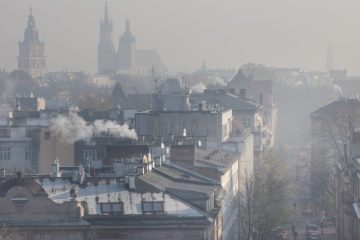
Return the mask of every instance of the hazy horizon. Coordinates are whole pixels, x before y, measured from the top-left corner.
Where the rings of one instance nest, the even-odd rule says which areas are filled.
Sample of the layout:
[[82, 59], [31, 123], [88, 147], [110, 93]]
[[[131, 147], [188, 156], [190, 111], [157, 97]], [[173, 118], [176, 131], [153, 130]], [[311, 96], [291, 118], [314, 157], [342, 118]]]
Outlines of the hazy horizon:
[[[206, 0], [175, 0], [171, 1], [159, 0], [145, 1], [135, 0], [108, 0], [109, 12], [114, 24], [114, 43], [116, 47], [120, 35], [124, 30], [125, 19], [130, 19], [132, 31], [136, 38], [138, 49], [156, 49], [170, 71], [191, 71], [200, 67], [204, 59], [209, 68], [237, 68], [246, 63], [251, 62], [280, 67], [298, 67], [306, 69], [324, 70], [326, 50], [330, 41], [334, 50], [334, 64], [336, 68], [347, 68], [351, 74], [360, 74], [358, 66], [360, 59], [360, 18], [357, 11], [360, 6], [360, 2], [353, 0], [340, 1], [332, 0], [304, 1], [288, 0], [228, 0], [224, 1]], [[14, 0], [10, 1], [0, 0], [0, 24], [1, 28], [0, 49], [0, 68], [5, 68], [10, 71], [16, 68], [16, 58], [18, 54], [18, 43], [23, 37], [30, 6], [32, 7], [41, 40], [47, 45], [45, 51], [49, 71], [83, 71], [91, 74], [97, 71], [97, 50], [99, 39], [99, 23], [104, 11], [105, 0], [51, 0]]]

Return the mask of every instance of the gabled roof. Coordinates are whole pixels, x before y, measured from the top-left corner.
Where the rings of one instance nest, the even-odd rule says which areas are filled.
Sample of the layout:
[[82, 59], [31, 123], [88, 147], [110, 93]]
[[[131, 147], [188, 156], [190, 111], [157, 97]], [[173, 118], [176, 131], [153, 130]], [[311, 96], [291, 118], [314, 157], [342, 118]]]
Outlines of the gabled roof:
[[235, 86], [242, 85], [246, 86], [250, 84], [251, 79], [245, 76], [245, 74], [244, 74], [242, 69], [239, 69], [239, 70], [232, 80], [230, 81], [229, 86], [237, 85]]
[[132, 109], [133, 107], [127, 96], [125, 94], [120, 84], [121, 83], [117, 83], [114, 88], [111, 96], [110, 97], [110, 102], [115, 106], [120, 106], [121, 109]]

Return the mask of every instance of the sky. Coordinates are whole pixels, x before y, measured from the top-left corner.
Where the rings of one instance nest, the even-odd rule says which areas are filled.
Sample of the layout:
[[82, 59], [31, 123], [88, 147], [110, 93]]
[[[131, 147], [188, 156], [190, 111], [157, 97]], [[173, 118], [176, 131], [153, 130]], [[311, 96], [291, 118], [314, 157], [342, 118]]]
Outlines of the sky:
[[[250, 62], [280, 67], [298, 67], [308, 70], [325, 70], [327, 46], [331, 43], [334, 53], [334, 64], [336, 68], [347, 68], [352, 75], [360, 75], [360, 13], [360, 1], [356, 0], [108, 0], [109, 11], [114, 23], [114, 44], [117, 45], [119, 36], [124, 31], [127, 18], [131, 23], [131, 29], [136, 38], [138, 49], [156, 49], [159, 53], [169, 70], [177, 72], [191, 71], [201, 67], [203, 60], [209, 68], [238, 68], [243, 64]], [[97, 48], [99, 40], [99, 23], [104, 11], [105, 0], [0, 0], [0, 67], [10, 71], [16, 68], [16, 58], [18, 54], [18, 43], [23, 37], [30, 6], [32, 7], [41, 40], [45, 41], [48, 71], [82, 71], [94, 74], [97, 70]]]

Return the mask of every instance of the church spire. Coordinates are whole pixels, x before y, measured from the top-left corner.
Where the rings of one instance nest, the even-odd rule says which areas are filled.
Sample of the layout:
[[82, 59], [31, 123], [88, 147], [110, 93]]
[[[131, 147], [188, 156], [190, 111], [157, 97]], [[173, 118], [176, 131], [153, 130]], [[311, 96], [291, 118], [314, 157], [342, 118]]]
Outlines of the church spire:
[[108, 5], [107, 1], [105, 1], [105, 5], [104, 16], [104, 22], [110, 22], [108, 11]]
[[28, 23], [28, 27], [31, 28], [35, 28], [35, 20], [32, 14], [32, 8], [31, 6], [29, 10]]
[[126, 32], [130, 32], [130, 24], [129, 20], [126, 20]]
[[26, 72], [30, 74], [34, 78], [38, 77], [46, 73], [46, 58], [44, 52], [45, 44], [39, 40], [39, 33], [36, 27], [35, 23], [35, 19], [33, 15], [32, 7], [29, 7], [29, 13], [27, 23], [24, 33], [24, 40], [19, 43], [18, 69]]

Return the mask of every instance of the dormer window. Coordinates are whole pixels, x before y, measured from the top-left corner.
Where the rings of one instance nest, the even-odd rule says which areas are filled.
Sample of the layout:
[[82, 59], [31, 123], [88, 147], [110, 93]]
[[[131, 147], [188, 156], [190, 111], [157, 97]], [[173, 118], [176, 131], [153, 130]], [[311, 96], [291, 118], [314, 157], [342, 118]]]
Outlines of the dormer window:
[[111, 202], [113, 203], [108, 202], [106, 203], [100, 203], [100, 207], [101, 213], [106, 214], [123, 214], [124, 212], [123, 202]]
[[22, 194], [18, 194], [14, 195], [11, 199], [12, 203], [16, 206], [21, 207], [25, 205], [28, 201], [29, 200], [26, 195]]
[[143, 211], [144, 214], [149, 213], [163, 213], [164, 211], [164, 201], [142, 201], [142, 205]]

